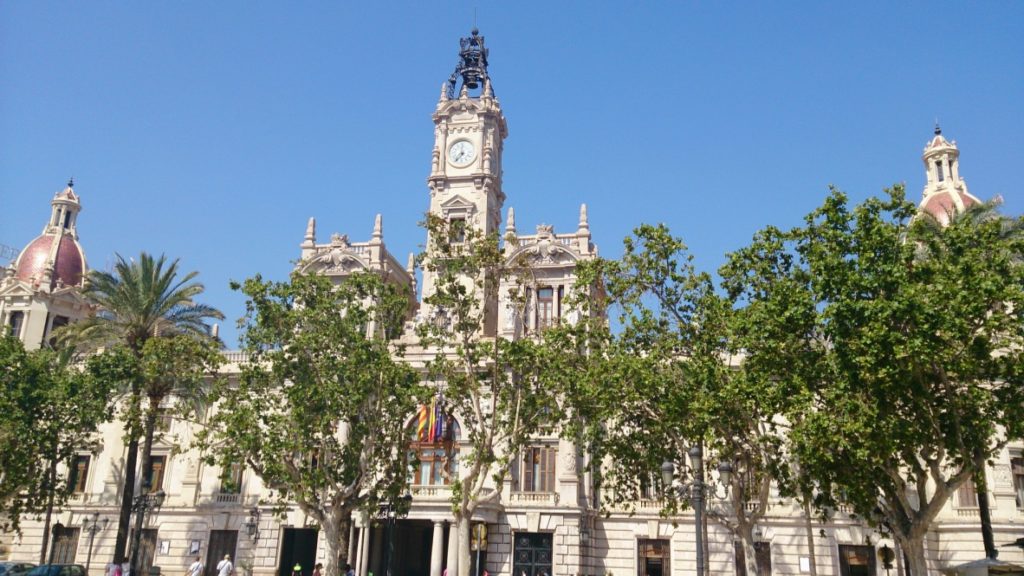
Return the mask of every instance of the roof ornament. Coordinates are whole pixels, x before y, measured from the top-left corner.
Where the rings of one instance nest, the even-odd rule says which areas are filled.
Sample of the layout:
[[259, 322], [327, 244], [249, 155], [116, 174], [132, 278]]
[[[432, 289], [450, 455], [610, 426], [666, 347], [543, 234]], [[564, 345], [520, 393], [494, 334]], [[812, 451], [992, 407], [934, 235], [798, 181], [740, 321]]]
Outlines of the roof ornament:
[[68, 188], [72, 188], [74, 184], [74, 182], [73, 177], [70, 177], [68, 182], [67, 185]]
[[379, 242], [381, 241], [383, 236], [382, 227], [382, 215], [378, 213], [375, 217], [373, 230], [372, 233], [372, 240]]
[[478, 30], [474, 25], [469, 38], [460, 38], [460, 59], [447, 84], [447, 99], [453, 99], [456, 93], [455, 88], [460, 76], [463, 86], [461, 92], [476, 89], [485, 83], [489, 85], [489, 78], [487, 70], [487, 64], [488, 50], [485, 46], [484, 36], [480, 35]]
[[936, 135], [941, 135], [942, 131], [938, 121], [937, 118], [935, 122], [934, 133]]

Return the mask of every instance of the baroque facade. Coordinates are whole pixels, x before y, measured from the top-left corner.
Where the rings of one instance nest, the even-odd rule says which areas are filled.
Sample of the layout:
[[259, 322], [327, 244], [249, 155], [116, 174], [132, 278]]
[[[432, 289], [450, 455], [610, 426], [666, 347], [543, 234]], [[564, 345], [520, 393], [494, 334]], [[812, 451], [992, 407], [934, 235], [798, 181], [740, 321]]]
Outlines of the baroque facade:
[[[487, 527], [486, 545], [474, 552], [473, 573], [485, 569], [492, 575], [553, 576], [594, 575], [679, 576], [696, 573], [695, 526], [692, 511], [664, 519], [656, 495], [602, 515], [600, 498], [573, 444], [556, 437], [543, 437], [517, 457], [497, 502], [480, 507], [473, 520]], [[504, 302], [488, 301], [484, 332], [508, 338], [522, 338], [563, 316], [562, 303], [572, 288], [575, 263], [596, 256], [585, 205], [580, 207], [578, 228], [564, 233], [542, 224], [531, 234], [520, 234], [502, 188], [502, 159], [508, 127], [488, 74], [485, 41], [476, 30], [462, 42], [459, 67], [443, 87], [433, 115], [435, 139], [428, 174], [429, 210], [440, 217], [504, 237], [512, 257], [528, 255], [535, 280], [523, 318]], [[206, 560], [206, 576], [214, 576], [216, 559], [230, 553], [245, 574], [287, 576], [298, 562], [306, 576], [325, 553], [322, 537], [310, 520], [295, 508], [276, 515], [266, 503], [260, 479], [239, 466], [227, 471], [204, 463], [188, 449], [193, 430], [188, 422], [168, 420], [155, 444], [153, 464], [146, 474], [167, 496], [161, 507], [149, 516], [143, 536], [143, 564], [179, 574], [197, 553]], [[87, 267], [76, 231], [80, 201], [70, 184], [52, 200], [52, 212], [42, 232], [0, 276], [0, 318], [6, 330], [33, 348], [45, 345], [52, 329], [92, 313], [79, 294]], [[419, 437], [420, 465], [412, 474], [412, 501], [409, 515], [391, 521], [362, 517], [353, 526], [349, 555], [359, 576], [384, 575], [388, 548], [394, 547], [392, 573], [401, 576], [440, 576], [453, 566], [451, 490], [430, 454], [434, 442], [458, 441], [457, 414], [446, 434]], [[812, 556], [820, 575], [876, 575], [884, 570], [878, 550], [896, 545], [840, 509], [830, 523], [812, 523], [810, 548], [807, 522], [798, 503], [774, 494], [755, 534], [761, 574], [807, 574]], [[77, 457], [71, 471], [73, 494], [69, 505], [58, 513], [53, 558], [60, 562], [103, 564], [112, 556], [125, 449], [117, 422], [102, 428], [100, 449]], [[335, 234], [318, 243], [315, 219], [309, 220], [301, 246], [299, 269], [340, 280], [357, 270], [372, 270], [413, 289], [411, 326], [437, 314], [419, 303], [414, 294], [431, 294], [435, 280], [423, 271], [419, 287], [412, 257], [404, 265], [385, 246], [382, 217], [377, 215], [367, 241], [351, 241], [347, 235]], [[983, 557], [977, 498], [968, 482], [939, 516], [927, 540], [929, 560], [936, 569]], [[1024, 446], [1018, 442], [993, 461], [987, 473], [996, 543], [1010, 542], [1024, 533]], [[928, 177], [920, 207], [939, 218], [977, 202], [960, 175], [958, 148], [937, 130], [922, 154]], [[709, 523], [708, 566], [713, 574], [742, 574], [737, 547], [728, 530]], [[18, 560], [38, 560], [42, 524], [28, 521], [21, 536], [7, 535], [6, 556]], [[418, 349], [409, 331], [407, 361], [422, 367], [430, 351]], [[1024, 549], [1002, 548], [1002, 559], [1024, 562]], [[227, 373], [237, 373], [244, 354], [229, 351]], [[94, 518], [109, 518], [97, 531], [85, 529]], [[904, 573], [898, 562], [892, 571]]]

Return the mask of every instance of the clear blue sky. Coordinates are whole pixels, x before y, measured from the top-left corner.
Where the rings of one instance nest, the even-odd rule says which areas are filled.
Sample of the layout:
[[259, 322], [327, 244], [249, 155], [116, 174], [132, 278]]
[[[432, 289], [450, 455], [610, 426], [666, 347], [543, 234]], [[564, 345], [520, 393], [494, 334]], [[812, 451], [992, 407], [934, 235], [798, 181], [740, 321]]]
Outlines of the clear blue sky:
[[[1024, 158], [1024, 2], [674, 2], [670, 3], [552, 2], [359, 3], [323, 2], [0, 2], [0, 243], [20, 248], [37, 235], [49, 213], [49, 199], [73, 175], [84, 206], [78, 225], [91, 267], [107, 267], [115, 253], [164, 252], [197, 271], [207, 287], [206, 301], [224, 310], [232, 326], [245, 304], [226, 284], [256, 274], [283, 279], [298, 256], [307, 218], [315, 215], [321, 242], [335, 231], [368, 240], [375, 213], [384, 213], [385, 243], [401, 260], [424, 241], [417, 224], [428, 204], [426, 181], [432, 144], [431, 111], [475, 17], [490, 49], [491, 76], [511, 127], [505, 150], [505, 190], [522, 232], [547, 222], [560, 231], [574, 230], [580, 202], [588, 203], [593, 234], [605, 256], [618, 256], [622, 237], [641, 222], [665, 222], [688, 242], [702, 267], [714, 269], [765, 224], [792, 225], [821, 201], [832, 182], [859, 200], [901, 181], [917, 199], [925, 181], [920, 156], [936, 118], [961, 148], [961, 172], [977, 197], [1005, 196], [1007, 212], [1020, 214], [1024, 201], [1019, 178]], [[222, 334], [233, 348], [236, 330], [229, 326]]]

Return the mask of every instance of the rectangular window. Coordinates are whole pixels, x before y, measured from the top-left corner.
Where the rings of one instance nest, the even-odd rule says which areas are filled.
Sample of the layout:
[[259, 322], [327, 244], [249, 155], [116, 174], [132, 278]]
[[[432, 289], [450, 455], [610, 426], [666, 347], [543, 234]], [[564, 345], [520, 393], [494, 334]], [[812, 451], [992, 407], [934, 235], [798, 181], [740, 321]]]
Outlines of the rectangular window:
[[243, 473], [243, 466], [239, 463], [233, 463], [227, 468], [222, 470], [220, 481], [220, 494], [240, 494], [242, 485]]
[[521, 462], [521, 468], [519, 476], [519, 490], [523, 492], [555, 492], [555, 474], [557, 463], [557, 447], [531, 447], [524, 450]]
[[537, 289], [536, 325], [538, 330], [548, 327], [553, 325], [555, 319], [554, 300], [554, 290], [550, 287], [543, 287]]
[[839, 545], [840, 576], [876, 576], [876, 564], [875, 551], [872, 546], [844, 545]]
[[936, 162], [937, 169], [938, 181], [940, 182], [944, 181], [944, 168], [943, 164], [941, 160]]
[[957, 503], [960, 508], [974, 508], [978, 507], [978, 501], [973, 478], [969, 478], [957, 489]]
[[162, 455], [153, 455], [150, 460], [150, 465], [143, 479], [148, 480], [150, 487], [150, 492], [155, 492], [162, 489], [166, 464], [166, 456]]
[[1011, 459], [1011, 471], [1016, 500], [1016, 504], [1019, 509], [1024, 509], [1024, 457], [1019, 456]]
[[70, 489], [73, 494], [83, 494], [86, 490], [86, 485], [91, 457], [88, 455], [79, 455], [75, 457], [71, 463], [69, 478], [69, 485]]
[[429, 485], [438, 486], [450, 484], [451, 478], [458, 476], [458, 467], [457, 456], [453, 455], [449, 458], [444, 448], [423, 448], [418, 453], [419, 464], [413, 474], [412, 484], [424, 486]]
[[670, 563], [670, 545], [668, 540], [654, 540], [642, 539], [638, 541], [638, 555], [639, 559], [638, 568], [638, 576], [668, 576], [671, 574]]

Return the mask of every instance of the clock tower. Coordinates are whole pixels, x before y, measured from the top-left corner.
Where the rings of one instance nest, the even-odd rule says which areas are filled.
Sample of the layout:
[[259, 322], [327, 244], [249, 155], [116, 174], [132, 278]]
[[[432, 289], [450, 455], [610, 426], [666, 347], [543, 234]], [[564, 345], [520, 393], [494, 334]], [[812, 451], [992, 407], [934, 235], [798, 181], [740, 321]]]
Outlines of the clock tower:
[[[433, 115], [435, 140], [428, 183], [430, 194], [429, 212], [451, 222], [461, 221], [462, 226], [471, 227], [486, 235], [500, 233], [501, 213], [505, 197], [502, 187], [502, 159], [503, 143], [508, 134], [507, 124], [499, 102], [495, 96], [488, 72], [488, 53], [484, 38], [475, 27], [469, 37], [460, 39], [459, 61], [449, 79], [442, 84], [440, 97]], [[424, 296], [432, 291], [432, 278], [424, 275]]]

